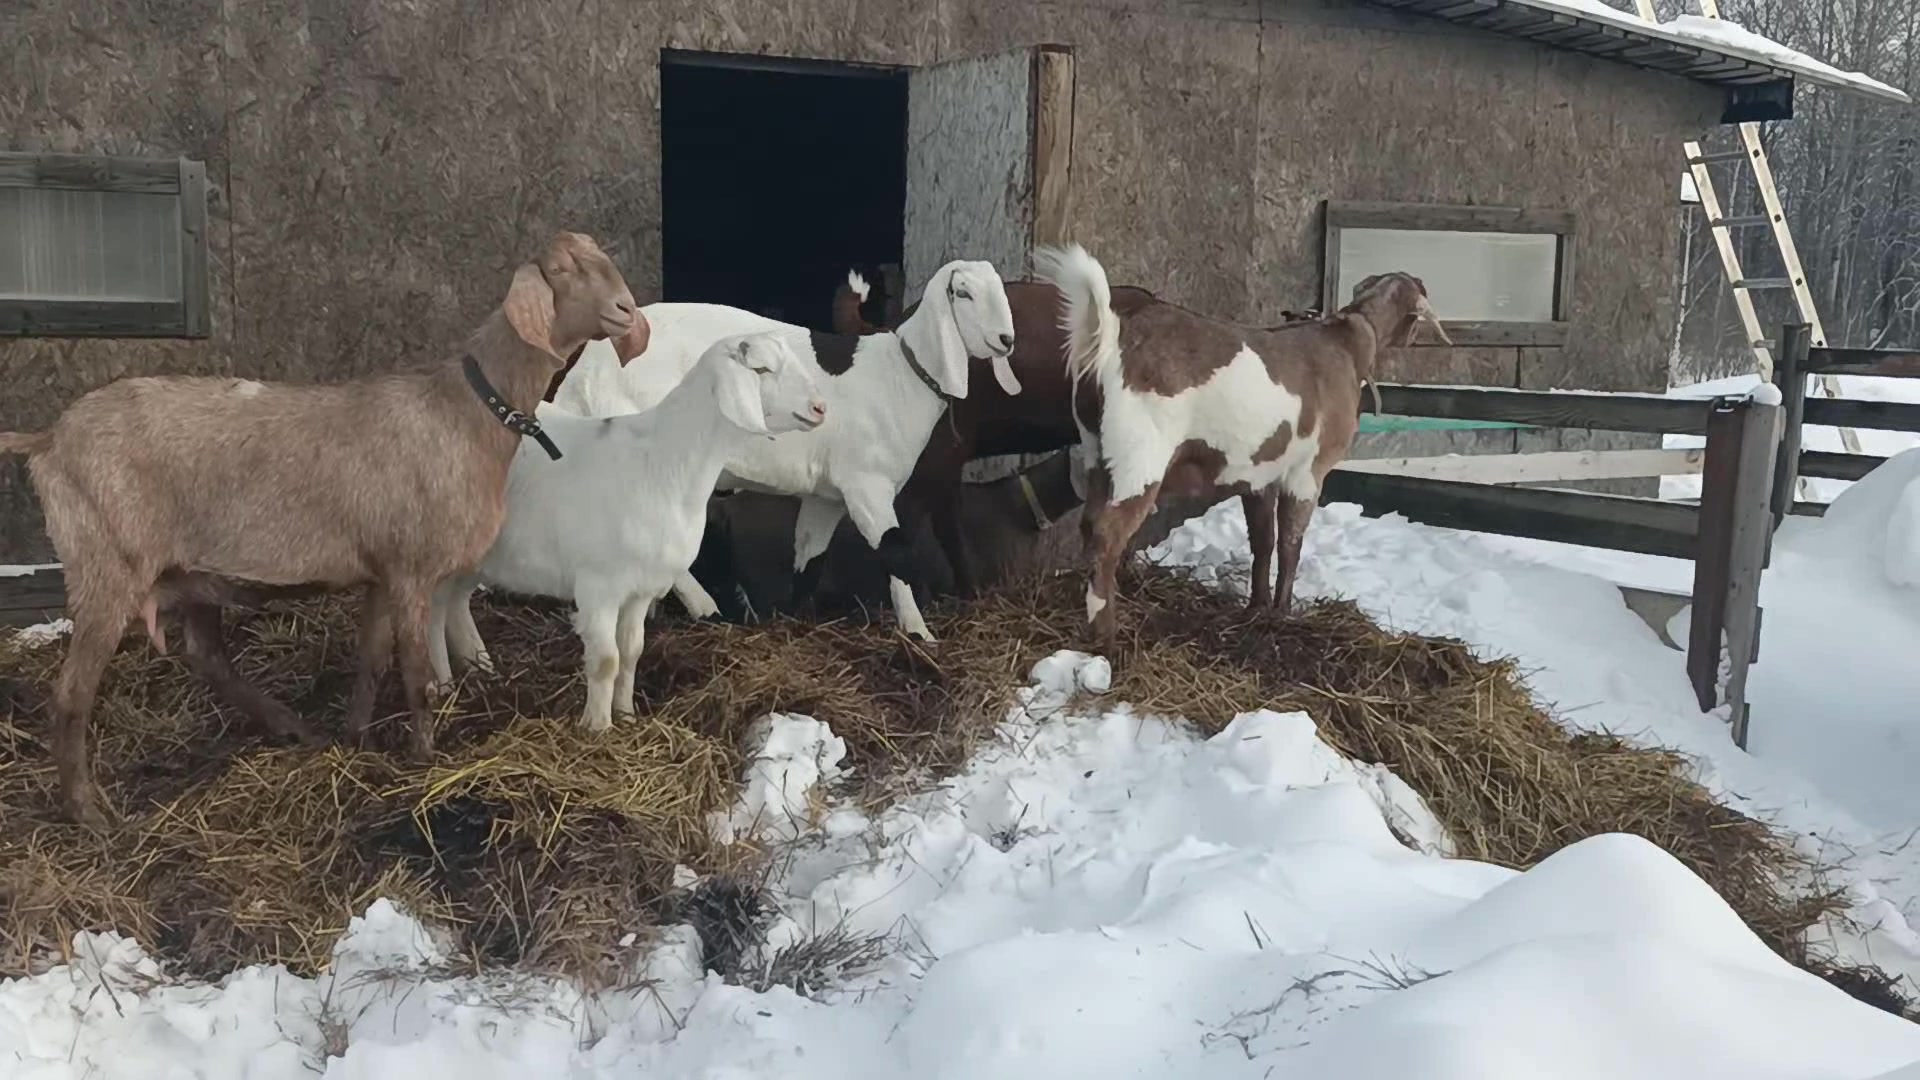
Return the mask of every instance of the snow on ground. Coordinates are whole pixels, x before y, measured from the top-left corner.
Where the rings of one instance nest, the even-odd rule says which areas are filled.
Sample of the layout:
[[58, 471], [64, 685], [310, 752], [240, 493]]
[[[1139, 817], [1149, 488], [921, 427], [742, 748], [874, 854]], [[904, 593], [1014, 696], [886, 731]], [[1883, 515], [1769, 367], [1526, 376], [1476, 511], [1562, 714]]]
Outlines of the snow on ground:
[[[1917, 672], [1910, 655], [1920, 633], [1920, 598], [1903, 589], [1905, 608], [1864, 577], [1833, 590], [1816, 579], [1794, 577], [1799, 561], [1788, 556], [1799, 528], [1819, 535], [1817, 522], [1785, 527], [1763, 587], [1763, 662], [1754, 670], [1752, 731], [1757, 757], [1733, 748], [1722, 716], [1698, 712], [1680, 654], [1668, 648], [1623, 602], [1606, 569], [1610, 564], [1638, 571], [1624, 576], [1658, 579], [1662, 572], [1615, 553], [1585, 551], [1584, 573], [1565, 569], [1554, 547], [1416, 525], [1395, 517], [1367, 521], [1352, 505], [1332, 505], [1317, 513], [1301, 559], [1300, 587], [1306, 595], [1349, 597], [1384, 624], [1406, 631], [1462, 639], [1486, 655], [1515, 656], [1537, 696], [1575, 730], [1606, 730], [1643, 744], [1669, 746], [1698, 760], [1699, 779], [1725, 803], [1797, 835], [1808, 852], [1845, 866], [1861, 928], [1839, 932], [1831, 943], [1843, 956], [1875, 962], [1920, 982], [1920, 939], [1908, 925], [1920, 912], [1920, 804], [1895, 757], [1869, 769], [1832, 750], [1810, 756], [1843, 712], [1856, 717], [1862, 734], [1848, 748], [1886, 754], [1873, 740], [1898, 745], [1899, 729], [1914, 713], [1877, 688], [1907, 686]], [[1148, 557], [1217, 571], [1226, 580], [1246, 575], [1245, 526], [1236, 501], [1230, 500], [1176, 531]], [[1916, 809], [1875, 816], [1862, 804], [1902, 799]], [[1858, 659], [1839, 666], [1825, 650], [1863, 649]], [[1798, 685], [1799, 700], [1774, 698], [1785, 684]], [[1819, 702], [1810, 719], [1802, 710], [1806, 701]]]
[[[806, 1080], [1113, 1077], [1326, 1077], [1457, 1080], [1510, 1076], [1868, 1080], [1920, 1060], [1920, 1027], [1866, 1006], [1776, 958], [1704, 883], [1650, 843], [1618, 834], [1586, 839], [1525, 873], [1434, 854], [1438, 826], [1417, 797], [1382, 769], [1354, 765], [1325, 746], [1303, 713], [1248, 712], [1204, 742], [1182, 725], [1125, 709], [1063, 716], [1064, 689], [1102, 681], [1075, 653], [1045, 659], [1000, 739], [957, 778], [868, 822], [846, 822], [800, 846], [785, 874], [779, 941], [830, 931], [890, 935], [899, 945], [885, 960], [814, 999], [697, 977], [698, 939], [672, 930], [652, 955], [650, 988], [588, 996], [540, 979], [438, 977], [435, 939], [382, 901], [340, 943], [333, 972], [316, 981], [255, 967], [214, 986], [171, 986], [131, 942], [82, 935], [75, 966], [0, 986], [0, 1076], [33, 1080], [173, 1077], [398, 1080], [419, 1076], [695, 1077]], [[809, 760], [826, 743], [814, 718], [782, 717], [768, 725], [769, 759]], [[796, 811], [816, 794], [782, 783], [755, 788], [760, 807]], [[1414, 851], [1395, 838], [1388, 821], [1424, 843]]]

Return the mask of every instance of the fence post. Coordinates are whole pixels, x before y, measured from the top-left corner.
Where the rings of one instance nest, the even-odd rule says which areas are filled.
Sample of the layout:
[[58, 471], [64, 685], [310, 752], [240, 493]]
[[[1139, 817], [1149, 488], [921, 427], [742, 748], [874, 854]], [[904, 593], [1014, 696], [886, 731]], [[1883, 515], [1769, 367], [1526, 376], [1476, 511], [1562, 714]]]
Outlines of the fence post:
[[1723, 687], [1735, 744], [1745, 749], [1748, 729], [1747, 674], [1758, 653], [1759, 589], [1775, 520], [1769, 498], [1776, 492], [1774, 468], [1780, 437], [1781, 408], [1736, 398], [1716, 399], [1709, 414], [1706, 457], [1697, 521], [1693, 602], [1686, 666], [1700, 709], [1708, 712], [1723, 701], [1719, 670], [1724, 648], [1730, 671]]
[[1773, 525], [1776, 529], [1791, 510], [1796, 497], [1799, 469], [1811, 328], [1806, 322], [1783, 325], [1779, 347], [1775, 352], [1774, 384], [1781, 392], [1781, 435], [1775, 460], [1771, 499]]

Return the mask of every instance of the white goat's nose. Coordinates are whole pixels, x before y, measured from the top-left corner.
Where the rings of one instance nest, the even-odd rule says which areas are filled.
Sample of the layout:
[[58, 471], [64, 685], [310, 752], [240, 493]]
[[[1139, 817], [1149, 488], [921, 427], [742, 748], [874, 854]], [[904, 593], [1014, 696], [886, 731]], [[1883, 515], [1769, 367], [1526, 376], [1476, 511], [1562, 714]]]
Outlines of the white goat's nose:
[[1004, 333], [999, 336], [1000, 343], [1005, 349], [1010, 350], [1014, 347], [1015, 337], [1012, 333]]
[[809, 402], [809, 413], [814, 417], [818, 419], [824, 419], [826, 412], [826, 404], [817, 398]]

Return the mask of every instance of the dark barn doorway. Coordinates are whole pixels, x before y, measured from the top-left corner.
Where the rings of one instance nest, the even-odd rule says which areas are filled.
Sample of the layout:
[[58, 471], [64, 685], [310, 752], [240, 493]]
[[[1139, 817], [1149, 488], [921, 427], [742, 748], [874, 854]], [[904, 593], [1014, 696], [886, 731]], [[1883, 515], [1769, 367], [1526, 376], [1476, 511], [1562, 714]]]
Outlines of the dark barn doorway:
[[664, 49], [661, 58], [661, 125], [663, 300], [725, 303], [813, 329], [831, 330], [831, 298], [850, 268], [859, 269], [873, 288], [863, 312], [875, 324], [884, 318], [882, 269], [902, 262], [906, 183], [907, 69]]

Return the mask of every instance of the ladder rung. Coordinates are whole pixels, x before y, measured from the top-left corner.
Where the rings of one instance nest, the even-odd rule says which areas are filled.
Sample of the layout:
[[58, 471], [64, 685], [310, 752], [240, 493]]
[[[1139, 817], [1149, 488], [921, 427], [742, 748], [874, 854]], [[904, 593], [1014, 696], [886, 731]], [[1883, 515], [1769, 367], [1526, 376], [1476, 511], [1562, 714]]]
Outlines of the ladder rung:
[[1710, 220], [1709, 224], [1715, 227], [1740, 228], [1770, 225], [1772, 221], [1771, 217], [1765, 214], [1728, 216]]
[[1749, 155], [1745, 149], [1738, 150], [1711, 152], [1702, 154], [1688, 158], [1689, 164], [1709, 164], [1722, 162], [1746, 160]]
[[1787, 278], [1752, 278], [1734, 282], [1731, 286], [1736, 289], [1754, 290], [1767, 289], [1786, 289], [1794, 287], [1794, 282]]

